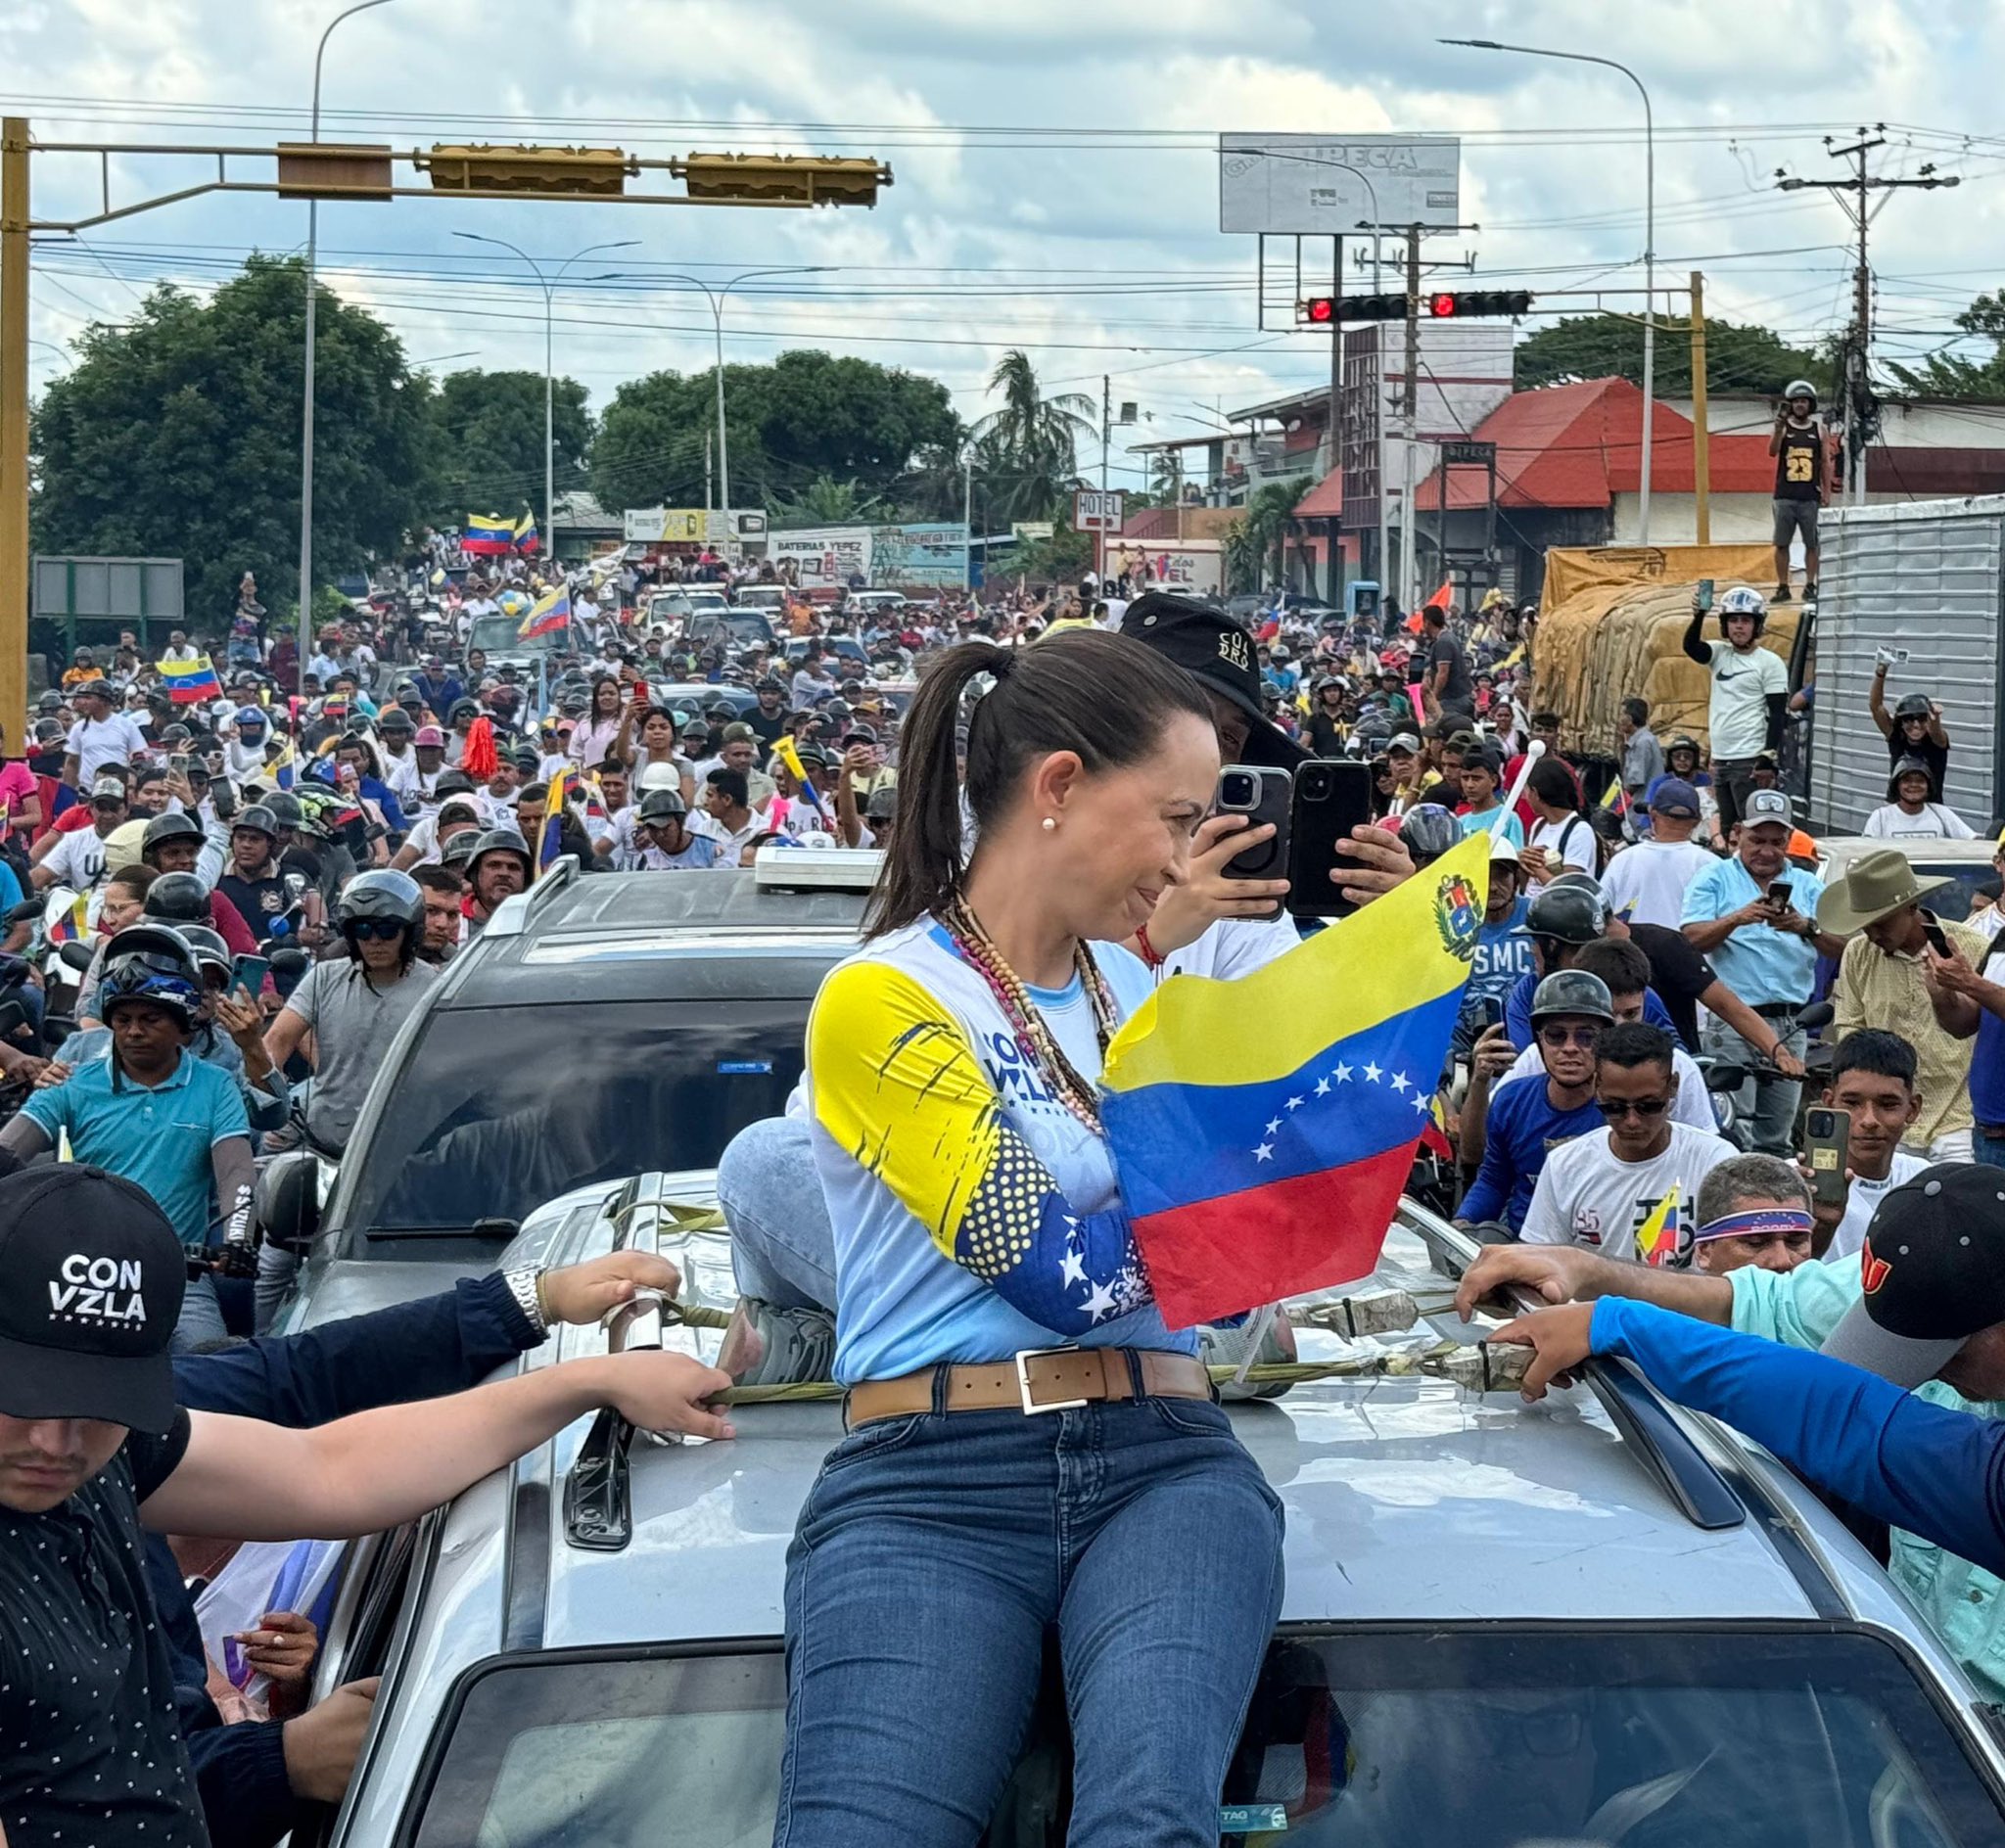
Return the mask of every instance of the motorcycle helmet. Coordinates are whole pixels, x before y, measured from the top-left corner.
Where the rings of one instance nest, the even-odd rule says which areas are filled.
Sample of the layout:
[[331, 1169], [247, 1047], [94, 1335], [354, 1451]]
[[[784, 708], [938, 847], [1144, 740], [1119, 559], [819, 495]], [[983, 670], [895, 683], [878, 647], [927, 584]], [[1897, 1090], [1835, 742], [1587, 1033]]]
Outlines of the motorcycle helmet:
[[414, 932], [422, 925], [424, 905], [422, 888], [406, 873], [392, 869], [376, 869], [356, 875], [343, 888], [336, 904], [336, 923], [346, 934], [349, 924], [361, 918], [390, 919], [400, 922]]
[[187, 1032], [194, 1029], [202, 999], [200, 971], [187, 941], [169, 927], [133, 924], [111, 942], [95, 1003], [99, 1018], [110, 1024], [117, 1007], [127, 1001], [147, 1001], [165, 1008]]
[[1809, 398], [1812, 414], [1817, 409], [1818, 395], [1814, 386], [1806, 380], [1796, 378], [1786, 386], [1783, 395], [1785, 403], [1791, 403], [1799, 396]]
[[464, 829], [445, 840], [440, 847], [440, 858], [442, 865], [460, 872], [463, 876], [468, 873], [472, 856], [478, 844], [484, 837], [481, 829]]
[[1529, 1016], [1535, 1031], [1542, 1019], [1560, 1016], [1588, 1017], [1612, 1025], [1614, 1018], [1610, 991], [1602, 979], [1586, 971], [1567, 969], [1546, 976], [1535, 988]]
[[1430, 803], [1417, 806], [1405, 815], [1399, 826], [1399, 834], [1417, 867], [1430, 862], [1451, 851], [1462, 838], [1461, 826], [1456, 816], [1443, 806]]
[[278, 837], [280, 825], [272, 808], [264, 804], [252, 804], [243, 808], [235, 817], [231, 825], [231, 833], [247, 830], [262, 834], [275, 843]]
[[191, 923], [178, 927], [177, 933], [188, 946], [198, 969], [208, 986], [220, 989], [228, 987], [233, 965], [231, 954], [220, 934], [206, 924]]
[[[1673, 756], [1680, 751], [1690, 752], [1693, 761], [1691, 774], [1697, 774], [1704, 762], [1703, 753], [1696, 740], [1688, 735], [1680, 734], [1669, 739], [1663, 746], [1667, 768]], [[1689, 773], [1672, 769], [1671, 774], [1683, 776]]]
[[155, 854], [160, 847], [172, 840], [187, 839], [200, 843], [205, 839], [203, 827], [186, 812], [169, 812], [155, 817], [146, 824], [142, 845], [142, 857], [148, 865], [156, 864]]
[[1557, 879], [1530, 901], [1525, 927], [1529, 935], [1578, 948], [1605, 936], [1611, 912], [1607, 900], [1593, 883]]
[[521, 857], [526, 878], [533, 878], [536, 868], [527, 843], [522, 835], [510, 828], [496, 827], [483, 832], [476, 838], [468, 858], [467, 873], [470, 880], [476, 875], [480, 860], [491, 853], [509, 853]]
[[274, 838], [283, 830], [299, 831], [304, 824], [304, 811], [299, 797], [288, 791], [277, 791], [267, 798], [262, 806], [271, 819]]
[[1753, 635], [1757, 640], [1764, 629], [1768, 609], [1766, 599], [1757, 591], [1748, 585], [1735, 585], [1721, 596], [1716, 607], [1722, 635], [1726, 634], [1726, 624], [1730, 618], [1737, 616], [1750, 616], [1754, 622]]
[[[191, 872], [161, 873], [148, 887], [141, 913], [146, 917], [165, 920], [171, 923], [210, 924], [211, 915], [208, 889], [198, 875]], [[121, 945], [129, 931], [113, 941]]]
[[1912, 718], [1930, 719], [1933, 716], [1933, 704], [1927, 695], [1917, 693], [1904, 696], [1898, 701], [1893, 710], [1893, 716], [1896, 721]]

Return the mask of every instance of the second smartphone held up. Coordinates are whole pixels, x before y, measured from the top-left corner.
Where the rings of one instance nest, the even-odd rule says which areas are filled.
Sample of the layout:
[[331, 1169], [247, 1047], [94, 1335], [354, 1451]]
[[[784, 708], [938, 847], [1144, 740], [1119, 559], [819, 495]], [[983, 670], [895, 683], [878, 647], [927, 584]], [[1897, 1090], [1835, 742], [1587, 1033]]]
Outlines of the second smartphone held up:
[[1343, 897], [1330, 872], [1355, 866], [1356, 862], [1336, 850], [1339, 843], [1348, 841], [1354, 828], [1371, 822], [1373, 785], [1370, 764], [1352, 760], [1311, 760], [1295, 769], [1290, 806], [1286, 872], [1291, 887], [1284, 904], [1295, 917], [1334, 918], [1348, 915], [1359, 907]]

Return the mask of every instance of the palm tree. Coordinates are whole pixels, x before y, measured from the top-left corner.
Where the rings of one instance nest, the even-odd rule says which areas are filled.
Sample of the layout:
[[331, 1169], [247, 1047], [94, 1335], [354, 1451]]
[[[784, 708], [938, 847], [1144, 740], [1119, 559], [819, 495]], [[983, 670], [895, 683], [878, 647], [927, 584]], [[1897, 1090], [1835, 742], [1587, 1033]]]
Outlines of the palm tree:
[[826, 474], [819, 474], [799, 494], [770, 502], [769, 511], [774, 527], [857, 524], [870, 520], [883, 511], [881, 498], [863, 489], [855, 478], [839, 481]]
[[1078, 442], [1096, 434], [1093, 400], [1079, 393], [1045, 396], [1031, 362], [1021, 349], [1010, 349], [999, 360], [989, 380], [989, 393], [1002, 396], [1002, 406], [975, 424], [977, 466], [984, 480], [985, 497], [996, 522], [1048, 519], [1059, 513], [1076, 474]]
[[1268, 484], [1254, 492], [1240, 517], [1228, 530], [1225, 542], [1225, 561], [1231, 587], [1237, 591], [1256, 592], [1280, 581], [1284, 569], [1283, 549], [1293, 522], [1293, 509], [1307, 488], [1307, 476], [1287, 482]]

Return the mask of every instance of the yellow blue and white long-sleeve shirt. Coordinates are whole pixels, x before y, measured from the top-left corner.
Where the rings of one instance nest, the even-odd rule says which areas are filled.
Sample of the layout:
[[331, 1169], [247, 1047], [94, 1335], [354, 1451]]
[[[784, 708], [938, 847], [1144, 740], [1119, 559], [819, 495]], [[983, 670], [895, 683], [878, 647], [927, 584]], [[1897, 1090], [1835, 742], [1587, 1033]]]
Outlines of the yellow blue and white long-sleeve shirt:
[[[846, 1384], [904, 1375], [940, 1363], [974, 1363], [1004, 1361], [1020, 1350], [1070, 1344], [1194, 1352], [1193, 1336], [1169, 1333], [1154, 1307], [1121, 1201], [1108, 1146], [1074, 1117], [1022, 1053], [997, 997], [937, 922], [925, 918], [876, 942], [825, 978], [809, 1023], [806, 1084], [816, 1164], [834, 1233], [837, 1288], [837, 1379]], [[1096, 1082], [1101, 1064], [1090, 999], [1077, 977], [1064, 990], [1030, 992], [1048, 1027], [1080, 1075]], [[1117, 947], [1094, 948], [1120, 1020], [1140, 1005], [1154, 986], [1142, 962]]]

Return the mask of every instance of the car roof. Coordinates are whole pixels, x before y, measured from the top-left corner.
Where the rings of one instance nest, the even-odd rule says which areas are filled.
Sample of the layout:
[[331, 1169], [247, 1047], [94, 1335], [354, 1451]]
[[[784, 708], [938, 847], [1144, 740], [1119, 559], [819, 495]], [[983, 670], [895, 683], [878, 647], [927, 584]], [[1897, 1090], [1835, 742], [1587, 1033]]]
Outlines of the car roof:
[[[1513, 1394], [1474, 1395], [1443, 1378], [1410, 1374], [1298, 1383], [1283, 1399], [1232, 1406], [1232, 1421], [1286, 1511], [1284, 1622], [1581, 1619], [1615, 1622], [1819, 1619], [1898, 1605], [1877, 1569], [1801, 1486], [1711, 1421], [1671, 1410], [1625, 1373], [1668, 1431], [1663, 1452], [1624, 1432], [1584, 1386], [1528, 1409]], [[547, 1585], [543, 1647], [582, 1647], [659, 1640], [773, 1637], [781, 1633], [784, 1558], [803, 1502], [841, 1427], [838, 1406], [828, 1402], [738, 1407], [736, 1443], [630, 1448], [631, 1543], [622, 1551], [597, 1550], [567, 1528], [562, 1489], [578, 1462], [583, 1425], [559, 1436], [551, 1460], [558, 1492], [516, 1506], [510, 1543]], [[1348, 1342], [1315, 1328], [1297, 1328], [1303, 1360], [1367, 1359], [1472, 1337], [1447, 1307], [1453, 1284], [1430, 1259], [1428, 1239], [1459, 1236], [1408, 1201], [1372, 1280], [1346, 1293], [1408, 1289], [1429, 1314], [1410, 1334]], [[616, 1243], [617, 1229], [668, 1202], [698, 1211], [714, 1202], [714, 1175], [640, 1178], [594, 1210], [573, 1197], [532, 1217], [503, 1264], [577, 1262]], [[686, 1298], [726, 1308], [734, 1298], [726, 1234], [671, 1226], [658, 1247], [683, 1270]], [[1707, 1477], [1736, 1509], [1732, 1526], [1698, 1527], [1665, 1486], [1684, 1471]], [[605, 1350], [604, 1331], [567, 1329], [530, 1364]], [[666, 1341], [714, 1359], [719, 1335], [676, 1327]]]
[[[674, 875], [645, 872], [574, 875], [542, 881], [500, 911], [477, 944], [476, 952], [449, 967], [438, 1006], [451, 1008], [652, 999], [726, 999], [734, 993], [771, 997], [811, 996], [821, 972], [856, 946], [868, 894], [843, 888], [802, 891], [762, 888], [751, 868]], [[739, 990], [722, 989], [718, 973], [723, 963], [731, 965]]]
[[1929, 839], [1893, 840], [1863, 836], [1821, 837], [1817, 844], [1820, 855], [1829, 862], [1845, 863], [1869, 852], [1895, 848], [1912, 860], [1956, 864], [1987, 865], [1999, 850], [1994, 837], [1982, 834], [1972, 840]]

